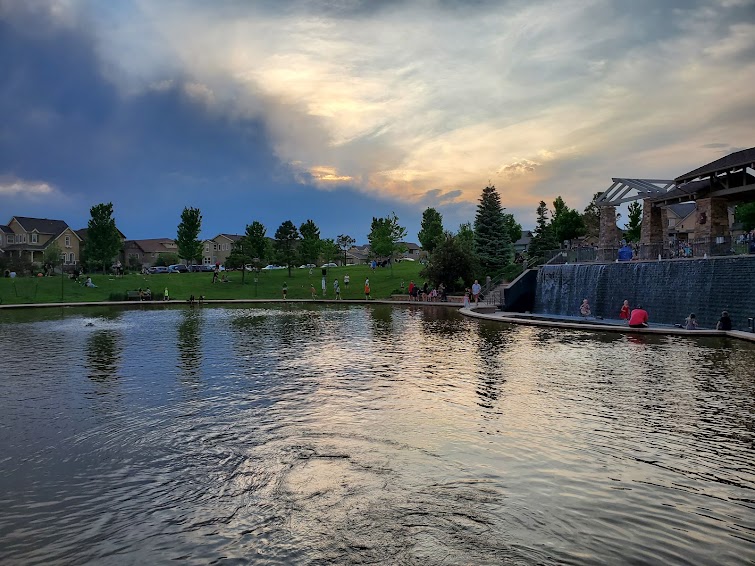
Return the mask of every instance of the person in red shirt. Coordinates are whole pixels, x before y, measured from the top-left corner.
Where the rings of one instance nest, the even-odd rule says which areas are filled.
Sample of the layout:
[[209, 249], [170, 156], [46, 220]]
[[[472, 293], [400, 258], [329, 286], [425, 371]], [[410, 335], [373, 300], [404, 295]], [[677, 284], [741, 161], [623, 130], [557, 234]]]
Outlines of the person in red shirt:
[[629, 327], [636, 328], [643, 328], [648, 327], [648, 313], [641, 306], [632, 310], [629, 321]]
[[413, 299], [413, 293], [415, 286], [414, 282], [412, 279], [408, 287], [409, 299], [411, 302]]
[[621, 308], [619, 315], [621, 320], [628, 320], [630, 316], [630, 310], [629, 301], [625, 300]]

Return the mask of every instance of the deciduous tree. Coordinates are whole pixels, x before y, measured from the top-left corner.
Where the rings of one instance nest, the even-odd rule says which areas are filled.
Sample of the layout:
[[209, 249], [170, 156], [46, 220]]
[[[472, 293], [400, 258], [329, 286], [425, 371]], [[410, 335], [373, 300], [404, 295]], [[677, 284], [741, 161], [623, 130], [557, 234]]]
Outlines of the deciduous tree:
[[322, 243], [320, 237], [320, 231], [313, 220], [308, 220], [301, 224], [300, 229], [301, 240], [298, 246], [299, 254], [301, 262], [305, 264], [316, 264], [322, 251]]
[[475, 258], [471, 247], [464, 240], [464, 236], [459, 237], [447, 232], [439, 242], [430, 256], [427, 266], [422, 270], [421, 275], [431, 281], [433, 285], [437, 286], [442, 283], [446, 286], [447, 290], [452, 291], [459, 289], [471, 284], [475, 267]]
[[178, 226], [176, 242], [178, 250], [179, 257], [185, 260], [189, 263], [193, 261], [197, 262], [201, 261], [203, 246], [198, 237], [201, 229], [202, 217], [200, 210], [196, 208], [185, 207], [182, 212], [181, 217], [181, 221]]
[[297, 256], [297, 244], [300, 239], [299, 232], [293, 222], [287, 220], [282, 223], [276, 231], [275, 236], [275, 248], [278, 259], [281, 263], [287, 266], [289, 278], [291, 275], [291, 270]]
[[405, 248], [402, 242], [406, 235], [406, 229], [402, 227], [398, 224], [398, 219], [394, 212], [386, 218], [372, 217], [371, 230], [368, 236], [372, 253], [374, 257], [390, 259], [391, 270], [393, 267], [393, 261], [395, 254], [404, 251]]
[[585, 227], [581, 215], [575, 210], [568, 207], [562, 197], [558, 196], [553, 202], [554, 208], [552, 218], [551, 227], [554, 235], [559, 245], [565, 241], [569, 241], [585, 234]]
[[442, 222], [442, 216], [435, 208], [427, 208], [423, 213], [421, 224], [421, 229], [417, 235], [423, 250], [431, 254], [440, 241], [444, 238], [444, 232]]
[[343, 261], [343, 265], [346, 266], [346, 254], [351, 247], [356, 243], [356, 240], [348, 235], [342, 234], [337, 237], [336, 242], [341, 252], [343, 252], [344, 257]]
[[266, 237], [266, 228], [260, 221], [255, 221], [246, 226], [245, 235], [246, 244], [249, 248], [248, 253], [253, 260], [256, 259], [257, 263], [264, 261], [268, 255], [268, 240]]

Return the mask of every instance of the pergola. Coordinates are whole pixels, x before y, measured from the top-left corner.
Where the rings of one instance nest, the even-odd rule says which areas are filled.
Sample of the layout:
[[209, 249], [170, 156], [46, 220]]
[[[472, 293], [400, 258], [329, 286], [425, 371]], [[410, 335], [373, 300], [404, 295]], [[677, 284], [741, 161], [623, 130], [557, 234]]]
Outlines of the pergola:
[[604, 207], [606, 214], [601, 214], [599, 257], [605, 260], [613, 259], [617, 247], [618, 231], [615, 222], [615, 205], [642, 199], [644, 204], [640, 248], [640, 258], [647, 259], [667, 254], [668, 243], [664, 235], [668, 222], [665, 208], [670, 205], [685, 202], [696, 202], [697, 214], [694, 237], [708, 254], [714, 254], [718, 248], [714, 246], [724, 243], [729, 230], [728, 211], [729, 204], [755, 200], [755, 147], [738, 151], [691, 171], [672, 180], [650, 179], [612, 178], [613, 184], [595, 201], [598, 206]]

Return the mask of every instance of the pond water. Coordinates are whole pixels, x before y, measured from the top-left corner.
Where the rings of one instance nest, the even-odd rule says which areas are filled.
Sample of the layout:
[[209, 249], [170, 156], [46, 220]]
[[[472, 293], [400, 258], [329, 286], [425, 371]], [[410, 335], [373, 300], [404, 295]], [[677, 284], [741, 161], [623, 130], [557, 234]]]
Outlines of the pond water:
[[0, 558], [2, 564], [155, 564], [166, 563], [344, 564], [377, 563], [471, 564], [739, 564], [755, 562], [755, 346], [723, 339], [616, 335], [496, 324], [465, 319], [447, 308], [273, 305], [259, 308], [67, 309], [0, 313]]

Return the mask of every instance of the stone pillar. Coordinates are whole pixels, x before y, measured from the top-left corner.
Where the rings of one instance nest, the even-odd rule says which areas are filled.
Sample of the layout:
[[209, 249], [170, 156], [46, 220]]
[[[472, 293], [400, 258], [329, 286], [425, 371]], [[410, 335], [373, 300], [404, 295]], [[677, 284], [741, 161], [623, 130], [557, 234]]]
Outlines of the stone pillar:
[[656, 258], [663, 253], [664, 242], [664, 238], [667, 228], [663, 226], [661, 208], [653, 205], [650, 199], [644, 199], [643, 204], [643, 215], [641, 228], [640, 249], [640, 259], [652, 259]]
[[668, 209], [664, 206], [661, 210], [661, 222], [663, 233], [663, 258], [671, 258], [671, 248], [669, 238], [669, 228]]
[[598, 261], [614, 261], [617, 257], [619, 245], [619, 230], [616, 224], [616, 208], [613, 206], [600, 206], [600, 217], [599, 238], [597, 256]]
[[720, 255], [726, 252], [730, 246], [725, 241], [717, 242], [717, 238], [729, 236], [729, 218], [727, 200], [720, 198], [704, 198], [696, 201], [696, 221], [694, 235], [693, 251], [695, 256], [709, 255]]

